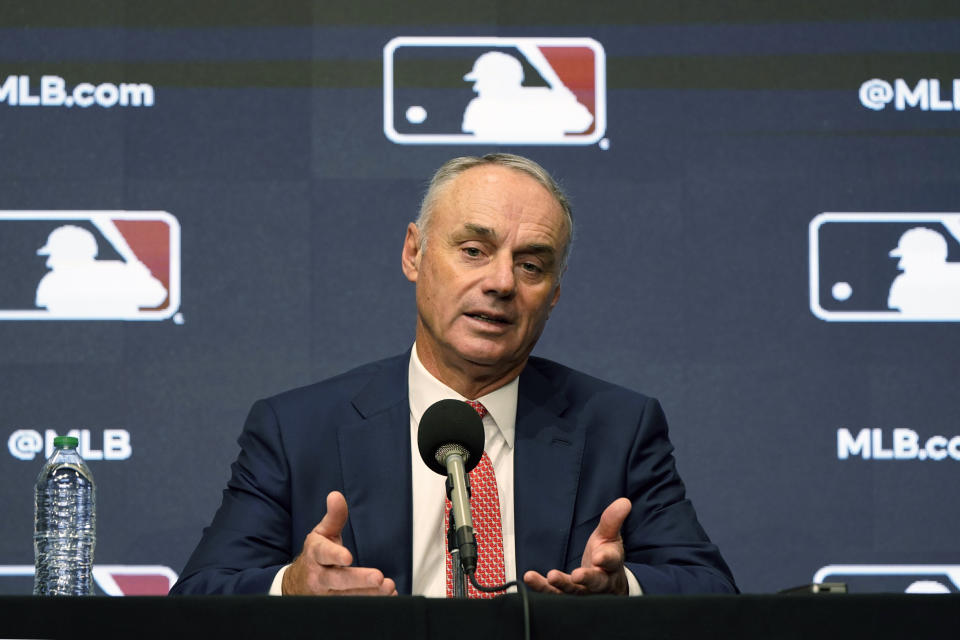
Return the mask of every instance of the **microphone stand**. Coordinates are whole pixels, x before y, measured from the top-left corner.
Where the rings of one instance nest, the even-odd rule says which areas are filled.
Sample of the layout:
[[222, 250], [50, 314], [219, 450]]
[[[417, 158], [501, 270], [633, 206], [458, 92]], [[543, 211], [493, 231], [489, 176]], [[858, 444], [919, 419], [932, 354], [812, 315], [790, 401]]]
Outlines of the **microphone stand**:
[[[448, 551], [450, 552], [452, 565], [454, 598], [467, 598], [467, 577], [460, 559], [459, 547], [456, 541], [454, 517], [452, 508], [449, 517], [447, 536]], [[452, 498], [453, 486], [451, 478], [448, 476], [446, 486], [448, 499]], [[467, 484], [467, 490], [469, 496], [469, 476], [465, 476]]]

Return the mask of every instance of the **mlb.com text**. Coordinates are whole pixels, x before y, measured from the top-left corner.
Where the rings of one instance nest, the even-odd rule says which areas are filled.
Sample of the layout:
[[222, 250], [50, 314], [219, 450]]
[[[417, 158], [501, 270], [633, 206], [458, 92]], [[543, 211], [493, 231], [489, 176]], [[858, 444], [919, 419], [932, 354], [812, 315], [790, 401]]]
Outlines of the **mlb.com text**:
[[50, 107], [74, 107], [87, 108], [95, 105], [104, 108], [119, 107], [153, 107], [155, 100], [155, 94], [153, 86], [147, 83], [122, 83], [116, 84], [107, 82], [94, 85], [88, 82], [79, 82], [70, 91], [64, 78], [53, 75], [44, 75], [37, 86], [33, 85], [29, 75], [9, 75], [0, 86], [0, 102], [13, 107], [45, 106]]
[[858, 456], [865, 460], [931, 460], [935, 461], [950, 460], [960, 461], [960, 435], [949, 438], [941, 435], [934, 435], [922, 441], [918, 432], [908, 428], [895, 428], [890, 435], [885, 435], [882, 428], [862, 428], [855, 434], [846, 428], [838, 428], [837, 433], [837, 459], [844, 460]]

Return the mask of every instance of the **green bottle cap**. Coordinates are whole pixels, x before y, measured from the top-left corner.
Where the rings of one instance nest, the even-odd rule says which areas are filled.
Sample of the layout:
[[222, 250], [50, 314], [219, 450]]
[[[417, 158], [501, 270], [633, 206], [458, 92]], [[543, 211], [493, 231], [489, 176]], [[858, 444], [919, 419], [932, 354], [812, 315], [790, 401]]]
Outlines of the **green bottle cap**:
[[78, 444], [79, 440], [75, 437], [69, 436], [58, 436], [54, 438], [54, 443], [55, 447], [68, 448], [76, 448]]

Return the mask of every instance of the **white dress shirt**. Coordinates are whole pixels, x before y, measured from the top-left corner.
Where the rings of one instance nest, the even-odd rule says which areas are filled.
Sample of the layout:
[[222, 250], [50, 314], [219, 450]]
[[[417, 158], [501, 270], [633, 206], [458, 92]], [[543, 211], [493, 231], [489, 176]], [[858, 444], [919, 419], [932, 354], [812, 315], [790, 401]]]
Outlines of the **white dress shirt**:
[[[421, 363], [414, 344], [408, 369], [409, 383], [410, 429], [412, 464], [413, 536], [412, 593], [433, 597], [446, 597], [446, 564], [445, 557], [447, 524], [444, 520], [446, 492], [445, 487], [446, 478], [429, 469], [420, 457], [417, 442], [419, 422], [426, 409], [436, 402], [446, 399], [467, 400], [430, 374]], [[485, 450], [493, 465], [496, 478], [500, 505], [505, 574], [507, 583], [516, 579], [513, 497], [513, 451], [517, 403], [518, 377], [508, 384], [476, 400], [488, 410], [483, 420], [485, 435]]]

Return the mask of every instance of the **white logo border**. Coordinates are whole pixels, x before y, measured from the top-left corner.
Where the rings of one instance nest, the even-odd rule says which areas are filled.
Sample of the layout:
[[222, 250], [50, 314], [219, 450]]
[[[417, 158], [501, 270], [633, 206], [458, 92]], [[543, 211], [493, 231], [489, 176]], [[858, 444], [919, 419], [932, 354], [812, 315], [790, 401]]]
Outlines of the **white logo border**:
[[820, 284], [819, 261], [819, 229], [826, 222], [883, 222], [944, 224], [944, 216], [955, 216], [960, 218], [960, 213], [952, 212], [900, 213], [848, 212], [823, 212], [812, 219], [809, 225], [809, 306], [813, 315], [822, 320], [830, 322], [952, 322], [957, 320], [941, 317], [928, 317], [909, 315], [896, 311], [864, 311], [854, 312], [830, 311], [823, 308], [819, 303]]
[[827, 578], [834, 575], [855, 575], [859, 576], [884, 575], [935, 575], [939, 576], [946, 575], [953, 582], [955, 587], [960, 588], [960, 565], [906, 565], [838, 564], [821, 567], [813, 576], [813, 583], [821, 583]]
[[[163, 565], [131, 565], [93, 564], [92, 569], [92, 576], [95, 583], [107, 596], [118, 597], [125, 596], [113, 577], [115, 575], [135, 575], [139, 576], [145, 574], [164, 577], [168, 582], [168, 590], [178, 581], [178, 574], [168, 567]], [[35, 575], [35, 565], [0, 565], [0, 576], [27, 577]]]
[[170, 303], [166, 309], [140, 312], [133, 318], [67, 318], [55, 316], [44, 310], [0, 310], [0, 320], [43, 320], [47, 321], [100, 320], [128, 320], [161, 321], [173, 317], [179, 310], [181, 299], [180, 281], [181, 277], [180, 264], [180, 234], [181, 228], [178, 220], [171, 213], [164, 211], [92, 210], [43, 210], [17, 211], [0, 211], [0, 220], [74, 220], [91, 221], [98, 217], [103, 218], [141, 221], [145, 219], [164, 221], [170, 227], [170, 282], [169, 291]]
[[572, 146], [587, 146], [598, 142], [606, 135], [606, 99], [605, 52], [602, 45], [594, 38], [506, 37], [457, 37], [399, 36], [390, 40], [384, 47], [384, 64], [383, 98], [384, 112], [383, 129], [387, 138], [396, 144], [497, 144], [489, 140], [479, 139], [470, 134], [408, 134], [397, 132], [393, 124], [394, 116], [393, 83], [394, 77], [393, 54], [401, 46], [473, 47], [511, 47], [519, 44], [570, 47], [587, 47], [594, 51], [594, 68], [596, 104], [595, 109], [595, 130], [588, 136], [567, 138], [562, 143], [554, 142], [545, 143], [541, 140], [519, 140], [503, 141], [503, 145]]

